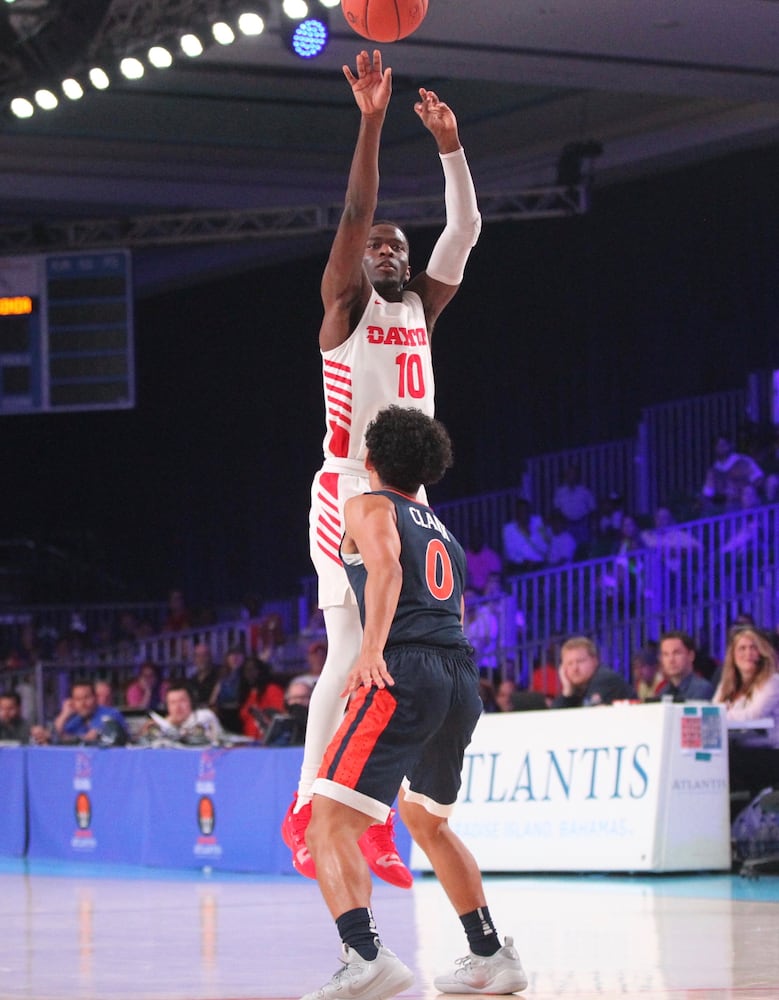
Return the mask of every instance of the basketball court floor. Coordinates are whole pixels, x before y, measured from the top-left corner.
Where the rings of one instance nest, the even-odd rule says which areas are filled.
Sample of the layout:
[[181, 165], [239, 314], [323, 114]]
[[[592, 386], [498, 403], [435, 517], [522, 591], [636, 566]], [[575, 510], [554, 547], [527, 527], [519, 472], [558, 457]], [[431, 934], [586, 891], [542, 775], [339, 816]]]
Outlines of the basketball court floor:
[[[202, 872], [187, 873], [100, 866], [91, 867], [0, 861], [0, 999], [54, 1000], [287, 1000], [322, 986], [338, 967], [339, 941], [315, 884], [296, 876], [268, 877]], [[485, 879], [490, 905], [501, 935], [512, 934], [530, 978], [524, 996], [538, 1000], [636, 997], [652, 1000], [775, 1000], [779, 997], [779, 876], [764, 876], [752, 881], [725, 874], [689, 876], [491, 876]], [[373, 905], [382, 938], [416, 972], [416, 982], [403, 998], [438, 997], [431, 980], [467, 950], [461, 928], [435, 879], [419, 876], [410, 892], [376, 882]]]

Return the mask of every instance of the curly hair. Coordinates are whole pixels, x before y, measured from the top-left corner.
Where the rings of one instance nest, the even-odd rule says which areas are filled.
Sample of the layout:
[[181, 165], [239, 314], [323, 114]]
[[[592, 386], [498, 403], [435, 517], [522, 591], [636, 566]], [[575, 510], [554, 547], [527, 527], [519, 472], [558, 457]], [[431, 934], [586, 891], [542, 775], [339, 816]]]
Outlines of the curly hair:
[[446, 428], [439, 422], [415, 408], [403, 408], [393, 405], [381, 410], [367, 428], [365, 438], [369, 455], [378, 475], [384, 484], [408, 494], [415, 494], [421, 485], [430, 485], [438, 482], [453, 463], [452, 444]]

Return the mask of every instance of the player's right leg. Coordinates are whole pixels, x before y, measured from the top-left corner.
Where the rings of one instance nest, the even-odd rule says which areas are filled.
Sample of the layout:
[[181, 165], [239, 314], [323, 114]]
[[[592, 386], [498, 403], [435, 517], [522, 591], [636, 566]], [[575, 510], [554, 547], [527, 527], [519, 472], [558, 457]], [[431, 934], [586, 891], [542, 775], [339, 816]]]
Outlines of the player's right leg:
[[333, 607], [323, 610], [328, 640], [328, 653], [320, 676], [312, 692], [308, 714], [303, 759], [297, 792], [284, 818], [282, 825], [282, 837], [292, 853], [294, 867], [301, 874], [312, 879], [316, 878], [315, 866], [305, 841], [306, 830], [311, 816], [312, 787], [326, 749], [341, 722], [346, 702], [341, 696], [349, 672], [358, 654], [362, 637], [362, 630], [357, 605], [353, 604], [343, 607]]

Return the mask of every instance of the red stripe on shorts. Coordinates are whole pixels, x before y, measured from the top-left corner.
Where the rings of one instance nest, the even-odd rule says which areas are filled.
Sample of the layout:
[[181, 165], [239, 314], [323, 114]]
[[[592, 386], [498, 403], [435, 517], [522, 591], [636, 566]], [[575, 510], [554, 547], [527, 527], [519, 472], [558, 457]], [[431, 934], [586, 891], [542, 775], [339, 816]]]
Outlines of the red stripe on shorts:
[[372, 688], [361, 688], [352, 699], [344, 719], [326, 751], [318, 775], [350, 788], [356, 787], [364, 767], [397, 707], [397, 702], [387, 689]]

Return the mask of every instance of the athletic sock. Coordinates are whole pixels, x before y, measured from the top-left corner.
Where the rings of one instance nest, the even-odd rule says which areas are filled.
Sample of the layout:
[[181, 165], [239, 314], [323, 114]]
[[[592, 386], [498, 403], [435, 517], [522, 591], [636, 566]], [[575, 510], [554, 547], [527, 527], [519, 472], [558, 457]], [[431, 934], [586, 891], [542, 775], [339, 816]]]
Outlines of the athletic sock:
[[362, 958], [368, 961], [374, 961], [378, 954], [379, 940], [372, 912], [369, 908], [355, 908], [340, 915], [336, 920], [336, 925], [342, 941], [352, 949], [358, 952]]
[[488, 957], [496, 953], [501, 947], [498, 935], [487, 907], [484, 906], [459, 917], [466, 933], [470, 949], [472, 953], [481, 957]]

